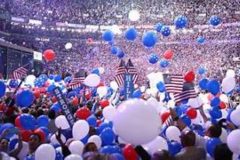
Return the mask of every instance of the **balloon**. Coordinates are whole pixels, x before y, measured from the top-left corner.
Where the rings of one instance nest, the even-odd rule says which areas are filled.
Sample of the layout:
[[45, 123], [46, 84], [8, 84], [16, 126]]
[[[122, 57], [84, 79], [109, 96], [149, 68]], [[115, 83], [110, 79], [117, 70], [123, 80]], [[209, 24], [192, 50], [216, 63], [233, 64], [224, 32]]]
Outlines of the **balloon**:
[[220, 85], [219, 85], [218, 81], [214, 80], [212, 80], [208, 82], [207, 86], [207, 90], [214, 95], [217, 95], [219, 93], [220, 89]]
[[108, 30], [104, 32], [102, 36], [103, 40], [109, 42], [113, 41], [114, 37], [114, 33], [112, 31]]
[[152, 53], [149, 57], [149, 63], [153, 64], [157, 63], [158, 59], [159, 59], [157, 55], [153, 53], [153, 55]]
[[240, 113], [240, 109], [235, 109], [237, 110], [233, 110], [230, 115], [230, 119], [234, 125], [239, 126], [240, 126], [240, 115], [239, 117]]
[[91, 143], [89, 142], [95, 143], [95, 144], [99, 150], [101, 148], [102, 142], [101, 138], [97, 135], [95, 135], [91, 136], [88, 140], [88, 143]]
[[138, 21], [140, 18], [140, 14], [138, 10], [134, 9], [130, 11], [128, 15], [129, 20], [132, 21]]
[[[28, 155], [29, 151], [29, 147], [28, 143], [24, 142], [22, 144], [22, 148], [18, 154], [17, 157], [22, 160], [23, 159]], [[15, 147], [15, 150], [18, 146], [18, 143]]]
[[222, 91], [226, 93], [229, 93], [230, 92], [235, 88], [236, 84], [235, 78], [231, 77], [225, 77], [222, 82]]
[[142, 94], [140, 90], [138, 89], [139, 90], [135, 90], [132, 95], [132, 98], [141, 98]]
[[228, 98], [226, 94], [221, 94], [219, 97], [222, 102], [227, 103], [228, 103], [229, 99], [228, 101]]
[[55, 83], [56, 82], [60, 82], [62, 79], [61, 75], [56, 75], [54, 78]]
[[169, 49], [165, 51], [163, 55], [164, 58], [168, 60], [172, 59], [173, 57], [173, 51]]
[[166, 60], [161, 60], [160, 63], [160, 67], [162, 68], [166, 68], [169, 64], [170, 63]]
[[105, 71], [106, 70], [102, 67], [99, 67], [98, 69], [100, 74], [103, 74]]
[[105, 99], [104, 99], [99, 102], [99, 103], [102, 108], [104, 108], [108, 106], [109, 106], [109, 101]]
[[111, 128], [105, 128], [100, 135], [103, 145], [103, 146], [107, 145], [111, 145], [114, 141], [115, 139], [115, 135]]
[[79, 108], [76, 112], [76, 116], [78, 119], [82, 119], [86, 120], [91, 114], [91, 111], [86, 107], [81, 107], [83, 108]]
[[106, 120], [111, 121], [112, 121], [114, 116], [115, 116], [116, 112], [116, 108], [112, 106], [107, 106], [109, 107], [105, 107], [103, 110], [103, 115]]
[[195, 78], [195, 73], [193, 71], [189, 71], [185, 74], [184, 79], [185, 81], [189, 83], [193, 82]]
[[71, 154], [67, 156], [64, 160], [83, 160], [81, 156], [79, 155], [73, 154]]
[[[50, 139], [51, 144], [54, 145], [60, 145], [57, 139], [55, 134], [53, 134]], [[60, 137], [60, 138], [64, 144], [66, 142], [66, 138], [62, 133]]]
[[[134, 145], [143, 144], [147, 143], [151, 141], [158, 136], [160, 130], [159, 130], [161, 126], [161, 121], [158, 114], [157, 110], [152, 106], [151, 105], [149, 106], [147, 102], [141, 99], [132, 99], [124, 102], [120, 104], [117, 108], [117, 112], [114, 117], [113, 122], [116, 133], [117, 134], [125, 141]], [[125, 129], [128, 128], [127, 130]]]
[[66, 129], [70, 128], [70, 126], [65, 116], [63, 115], [59, 115], [61, 116], [56, 117], [55, 122], [55, 124], [57, 128]]
[[234, 78], [235, 76], [235, 71], [231, 69], [228, 69], [226, 73], [226, 77], [230, 77]]
[[67, 50], [71, 49], [73, 45], [71, 45], [73, 44], [69, 42], [65, 44], [65, 49]]
[[222, 128], [222, 132], [219, 138], [220, 138], [220, 139], [223, 143], [227, 143], [227, 140], [228, 134], [226, 130], [227, 129]]
[[117, 85], [116, 81], [111, 81], [110, 83], [110, 87], [115, 91], [117, 91], [118, 87], [118, 83]]
[[112, 46], [111, 49], [111, 53], [114, 55], [118, 54], [119, 50], [119, 48], [115, 46]]
[[161, 30], [163, 26], [163, 24], [162, 23], [158, 23], [155, 25], [155, 29], [157, 32], [161, 32]]
[[203, 79], [199, 81], [199, 87], [203, 90], [207, 90], [207, 86], [209, 81], [207, 80], [209, 79]]
[[149, 32], [146, 32], [143, 34], [142, 41], [145, 47], [153, 47], [156, 43], [157, 41], [157, 37], [156, 33], [152, 31], [147, 31]]
[[118, 146], [112, 146], [109, 145], [105, 146], [100, 149], [100, 153], [107, 154], [111, 154], [111, 155], [115, 153], [121, 153], [121, 148]]
[[166, 132], [166, 136], [169, 140], [173, 140], [179, 142], [180, 143], [181, 142], [180, 139], [181, 132], [180, 131], [177, 127], [173, 126], [171, 126], [167, 128]]
[[35, 153], [35, 160], [47, 160], [45, 159], [51, 160], [55, 160], [56, 156], [56, 152], [53, 146], [49, 144], [43, 144], [41, 145], [37, 148], [37, 149]]
[[6, 87], [4, 83], [5, 82], [0, 81], [0, 98], [4, 96], [6, 91]]
[[134, 27], [130, 27], [132, 28], [127, 29], [125, 33], [125, 38], [130, 41], [134, 41], [136, 39], [137, 35], [137, 31]]
[[230, 150], [234, 153], [239, 155], [240, 153], [240, 147], [238, 139], [240, 136], [240, 129], [235, 129], [237, 130], [233, 130], [232, 133], [231, 131], [227, 138], [227, 144]]
[[120, 58], [120, 59], [124, 57], [125, 55], [125, 53], [124, 52], [120, 50], [117, 54], [118, 58]]
[[44, 51], [43, 56], [46, 61], [49, 62], [54, 60], [56, 55], [55, 56], [55, 52], [51, 49], [48, 49]]
[[181, 28], [185, 28], [187, 25], [188, 21], [187, 17], [181, 15], [177, 17], [176, 17], [174, 21], [174, 23], [177, 29]]
[[[12, 79], [11, 79], [9, 83], [9, 87], [14, 88], [16, 88], [18, 85], [18, 80]], [[1, 84], [1, 80], [0, 82]], [[0, 86], [0, 88], [1, 88], [1, 87]]]
[[100, 77], [98, 75], [94, 74], [89, 74], [91, 75], [88, 75], [84, 81], [84, 84], [88, 86], [89, 87], [95, 87], [99, 85], [100, 81]]
[[209, 21], [212, 26], [216, 26], [220, 24], [221, 22], [221, 18], [215, 15], [214, 15], [212, 16], [211, 16]]
[[201, 75], [205, 73], [205, 69], [201, 67], [199, 68], [198, 69], [198, 74]]
[[122, 154], [118, 153], [113, 153], [112, 156], [117, 160], [125, 160]]
[[199, 108], [203, 103], [202, 99], [200, 98], [202, 97], [197, 96], [199, 97], [189, 99], [188, 101], [188, 105], [189, 105], [193, 108]]
[[161, 113], [161, 118], [163, 124], [169, 117], [170, 115], [170, 112], [168, 111]]
[[17, 94], [16, 99], [16, 104], [21, 107], [30, 107], [32, 104], [34, 100], [34, 96], [32, 92], [29, 90], [25, 90]]
[[74, 123], [72, 131], [73, 137], [75, 140], [80, 140], [84, 138], [84, 137], [88, 135], [89, 129], [90, 129], [88, 123], [84, 120], [78, 120], [78, 121]]
[[203, 44], [205, 42], [205, 38], [203, 36], [199, 36], [197, 39], [197, 41], [199, 44]]
[[51, 107], [50, 109], [56, 111], [54, 112], [59, 112], [61, 109], [61, 105], [60, 107], [59, 103], [54, 103]]
[[156, 151], [163, 150], [168, 150], [168, 145], [166, 141], [163, 137], [157, 136], [159, 137], [157, 137], [152, 141], [144, 145], [143, 147], [148, 150], [148, 151], [152, 156]]
[[206, 149], [209, 155], [212, 157], [214, 156], [214, 151], [217, 145], [218, 145], [222, 143], [220, 139], [218, 138], [209, 138], [211, 139], [207, 140], [206, 145]]
[[173, 141], [174, 142], [169, 142], [168, 145], [170, 155], [174, 156], [175, 155], [180, 152], [182, 147], [180, 143]]
[[20, 130], [21, 136], [22, 136], [22, 140], [28, 142], [31, 135], [32, 135], [32, 131], [30, 130]]
[[181, 119], [185, 124], [185, 125], [190, 126], [191, 124], [191, 118], [190, 120], [189, 116], [185, 115], [183, 115], [180, 117]]
[[74, 106], [78, 106], [79, 102], [78, 97], [74, 97], [72, 100], [72, 105]]
[[161, 29], [161, 34], [166, 37], [170, 35], [171, 33], [171, 31], [169, 27], [167, 26], [163, 26]]
[[188, 108], [186, 113], [189, 118], [191, 119], [195, 119], [197, 117], [197, 113], [196, 109], [192, 108]]
[[215, 98], [211, 100], [211, 106], [218, 107], [220, 103], [220, 99], [217, 97], [215, 97]]
[[93, 115], [87, 118], [87, 120], [88, 124], [93, 127], [96, 127], [97, 125], [97, 118]]
[[46, 115], [42, 115], [37, 118], [37, 122], [38, 126], [45, 127], [47, 127], [49, 123], [49, 120], [47, 116]]
[[97, 130], [97, 131], [99, 134], [106, 128], [112, 128], [112, 124], [110, 123], [104, 123], [100, 124], [100, 125]]
[[104, 97], [107, 93], [107, 91], [108, 91], [106, 86], [102, 86], [97, 88], [97, 93], [98, 93], [100, 98]]
[[36, 120], [32, 115], [28, 114], [21, 114], [20, 117], [20, 123], [23, 129], [27, 130], [31, 130], [35, 129], [36, 121]]
[[69, 149], [72, 154], [75, 154], [81, 156], [83, 152], [84, 146], [84, 144], [80, 141], [72, 141], [69, 146]]
[[165, 92], [165, 87], [164, 83], [160, 81], [160, 82], [157, 83], [157, 88], [159, 92]]
[[123, 154], [126, 160], [136, 160], [137, 158], [138, 157], [136, 152], [134, 148], [132, 147], [134, 146], [132, 146], [130, 144], [126, 145], [123, 149]]
[[213, 107], [215, 108], [210, 109], [209, 113], [212, 118], [214, 119], [218, 119], [222, 117], [222, 113], [217, 107]]

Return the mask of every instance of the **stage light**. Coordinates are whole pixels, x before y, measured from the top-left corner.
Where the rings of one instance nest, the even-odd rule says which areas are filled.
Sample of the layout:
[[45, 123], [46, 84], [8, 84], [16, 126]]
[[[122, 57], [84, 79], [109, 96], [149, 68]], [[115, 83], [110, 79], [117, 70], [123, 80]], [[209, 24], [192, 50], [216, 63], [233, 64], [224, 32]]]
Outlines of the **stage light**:
[[138, 21], [140, 19], [140, 15], [139, 11], [134, 9], [135, 10], [131, 10], [129, 13], [128, 18], [132, 21]]

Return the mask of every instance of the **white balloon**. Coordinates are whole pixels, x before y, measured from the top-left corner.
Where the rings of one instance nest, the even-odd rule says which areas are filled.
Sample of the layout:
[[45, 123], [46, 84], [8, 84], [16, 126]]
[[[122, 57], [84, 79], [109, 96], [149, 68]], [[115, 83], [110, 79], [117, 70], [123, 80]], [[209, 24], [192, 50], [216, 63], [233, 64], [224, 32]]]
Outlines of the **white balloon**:
[[[56, 140], [56, 136], [57, 135], [53, 134], [50, 139], [52, 145], [59, 145], [59, 143], [57, 139]], [[65, 136], [61, 134], [60, 139], [61, 137], [62, 142], [65, 143], [66, 141], [66, 140]]]
[[144, 148], [147, 148], [148, 152], [152, 155], [157, 151], [162, 150], [168, 150], [168, 146], [167, 142], [163, 137], [159, 136], [157, 137], [152, 141], [147, 144], [144, 145]]
[[64, 159], [67, 160], [82, 160], [82, 157], [76, 154], [72, 154], [68, 156]]
[[239, 155], [240, 153], [239, 136], [240, 138], [240, 129], [235, 129], [237, 130], [234, 130], [228, 135], [227, 140], [227, 144], [230, 150], [234, 153]]
[[181, 140], [180, 142], [180, 137], [179, 137], [181, 134], [180, 130], [175, 126], [171, 126], [167, 128], [166, 132], [166, 136], [169, 140], [173, 140], [179, 142], [180, 144]]
[[[129, 143], [125, 141], [120, 137], [118, 137], [118, 140], [119, 144], [127, 144]], [[116, 133], [116, 132], [115, 131], [115, 133]]]
[[227, 142], [227, 138], [228, 134], [226, 130], [223, 128], [222, 127], [222, 132], [220, 137], [219, 137], [222, 142], [225, 143]]
[[167, 106], [168, 104], [168, 108], [174, 108], [175, 106], [175, 101], [171, 99], [170, 101], [169, 99]]
[[72, 48], [72, 43], [69, 42], [65, 44], [65, 49], [69, 50], [70, 49]]
[[222, 91], [226, 93], [229, 93], [230, 92], [235, 88], [236, 84], [235, 78], [231, 77], [225, 77], [222, 82]]
[[222, 102], [227, 103], [228, 103], [229, 99], [228, 101], [228, 98], [226, 94], [221, 94], [220, 97], [219, 97]]
[[28, 75], [25, 80], [25, 84], [29, 85], [33, 87], [34, 86], [34, 82], [36, 78], [34, 75]]
[[234, 79], [235, 75], [235, 71], [231, 69], [228, 69], [226, 73], [226, 77], [233, 77]]
[[114, 127], [118, 135], [125, 141], [134, 145], [145, 144], [151, 141], [158, 136], [159, 132], [160, 132], [161, 122], [159, 115], [157, 111], [153, 106], [149, 106], [147, 102], [141, 99], [132, 99], [124, 102], [120, 104], [117, 108], [117, 112], [114, 117], [113, 122]]
[[95, 87], [99, 85], [100, 81], [100, 77], [98, 75], [94, 74], [89, 74], [91, 75], [88, 75], [84, 81], [84, 84], [88, 86], [89, 87]]
[[58, 116], [55, 120], [55, 124], [57, 128], [65, 129], [69, 129], [70, 127], [70, 126], [65, 116], [63, 115]]
[[131, 10], [129, 13], [128, 18], [132, 21], [138, 21], [140, 18], [140, 14], [138, 10]]
[[76, 140], [80, 140], [84, 138], [88, 133], [90, 128], [89, 129], [89, 124], [84, 120], [78, 120], [78, 121], [74, 123], [72, 131], [73, 135], [73, 138]]
[[[22, 160], [23, 159], [28, 155], [29, 151], [29, 147], [28, 143], [23, 141], [22, 143], [23, 147], [22, 148], [18, 154], [17, 157]], [[15, 147], [15, 150], [18, 146], [18, 143]]]
[[159, 106], [159, 103], [155, 98], [151, 97], [147, 100], [147, 103], [155, 108], [156, 108], [156, 109], [158, 112], [158, 114], [161, 109], [158, 109], [162, 107]]
[[118, 88], [118, 83], [117, 85], [116, 81], [111, 81], [110, 84], [110, 86], [115, 92]]
[[141, 92], [145, 92], [146, 88], [145, 86], [141, 86], [140, 89]]
[[41, 145], [37, 148], [37, 149], [35, 153], [35, 160], [47, 160], [45, 159], [50, 160], [55, 160], [56, 156], [56, 152], [53, 146], [49, 144], [43, 144]]
[[240, 113], [240, 110], [236, 110], [232, 111], [232, 112], [230, 116], [231, 121], [237, 126], [240, 126], [240, 115], [239, 117]]
[[101, 86], [97, 88], [97, 93], [98, 93], [100, 98], [104, 97], [107, 93], [108, 91], [107, 87], [105, 86]]
[[99, 67], [98, 69], [100, 74], [103, 74], [105, 71], [106, 70], [102, 67]]
[[97, 135], [95, 135], [91, 136], [88, 140], [88, 143], [91, 143], [89, 142], [95, 143], [95, 144], [99, 150], [101, 148], [102, 142], [101, 138]]
[[81, 156], [83, 152], [84, 146], [84, 144], [80, 141], [72, 141], [69, 146], [69, 150], [70, 150], [72, 154], [80, 155]]
[[103, 115], [106, 120], [111, 121], [112, 121], [114, 116], [115, 116], [116, 112], [117, 111], [115, 107], [111, 106], [107, 106], [109, 107], [105, 107], [103, 110]]
[[202, 99], [198, 96], [199, 97], [189, 99], [188, 104], [189, 105], [194, 108], [198, 108], [203, 104]]

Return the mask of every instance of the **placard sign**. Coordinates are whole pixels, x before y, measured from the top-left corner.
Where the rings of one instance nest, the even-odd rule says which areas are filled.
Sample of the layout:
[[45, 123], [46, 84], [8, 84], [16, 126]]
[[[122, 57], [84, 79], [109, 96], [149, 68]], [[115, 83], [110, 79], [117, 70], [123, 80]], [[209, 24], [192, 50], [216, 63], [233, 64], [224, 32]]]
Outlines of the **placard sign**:
[[124, 77], [124, 86], [125, 96], [125, 100], [126, 100], [130, 98], [131, 98], [133, 91], [133, 87], [132, 74], [128, 74], [126, 73]]

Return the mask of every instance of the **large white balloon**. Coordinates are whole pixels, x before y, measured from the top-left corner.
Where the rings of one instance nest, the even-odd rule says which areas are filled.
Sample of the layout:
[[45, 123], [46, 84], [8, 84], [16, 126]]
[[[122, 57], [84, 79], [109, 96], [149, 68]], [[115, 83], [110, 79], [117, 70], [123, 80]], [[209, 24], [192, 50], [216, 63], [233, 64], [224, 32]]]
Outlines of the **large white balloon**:
[[181, 142], [180, 139], [181, 132], [180, 131], [176, 126], [171, 126], [167, 128], [166, 132], [166, 136], [169, 140], [173, 140], [179, 142]]
[[107, 93], [108, 91], [107, 87], [105, 86], [101, 86], [97, 88], [97, 93], [98, 93], [100, 98], [104, 97]]
[[157, 136], [159, 137], [157, 137], [152, 141], [147, 144], [143, 145], [144, 148], [148, 150], [148, 151], [152, 156], [156, 151], [163, 150], [168, 150], [168, 145], [166, 141], [163, 137]]
[[[23, 159], [28, 155], [29, 151], [29, 146], [27, 142], [23, 142], [22, 145], [23, 145], [22, 148], [18, 154], [17, 157], [22, 160]], [[15, 147], [15, 150], [18, 146], [18, 143]]]
[[236, 86], [236, 82], [234, 77], [225, 77], [222, 82], [222, 90], [223, 92], [228, 93], [232, 91], [235, 87]]
[[156, 109], [145, 101], [141, 99], [132, 99], [124, 102], [119, 105], [117, 109], [117, 112], [114, 117], [113, 122], [114, 127], [118, 135], [125, 141], [134, 145], [145, 144], [151, 141], [158, 136], [159, 132], [160, 132], [161, 122], [159, 115]]
[[44, 144], [40, 145], [37, 149], [35, 153], [35, 160], [55, 160], [56, 156], [56, 152], [53, 146], [49, 144]]
[[88, 143], [91, 143], [89, 142], [95, 143], [95, 144], [99, 150], [101, 148], [102, 142], [101, 138], [97, 135], [95, 135], [91, 136], [88, 140]]
[[71, 142], [69, 146], [69, 150], [70, 150], [72, 154], [76, 154], [81, 156], [83, 152], [84, 146], [84, 144], [80, 141], [75, 141]]
[[188, 105], [189, 105], [194, 108], [199, 108], [203, 103], [202, 99], [200, 99], [202, 98], [198, 96], [198, 97], [190, 99], [189, 98]]
[[226, 94], [221, 94], [220, 97], [219, 97], [222, 102], [227, 103], [228, 103], [229, 99], [228, 101], [228, 98]]
[[88, 86], [89, 87], [95, 87], [99, 85], [100, 81], [100, 77], [98, 75], [94, 74], [89, 74], [91, 75], [88, 75], [84, 81], [84, 84]]
[[118, 83], [117, 85], [116, 81], [111, 81], [110, 84], [110, 86], [115, 92], [118, 88]]
[[69, 129], [70, 127], [70, 126], [65, 116], [63, 115], [58, 116], [55, 120], [55, 124], [57, 128], [65, 129]]
[[223, 128], [222, 127], [222, 132], [220, 137], [219, 137], [222, 142], [225, 143], [227, 142], [227, 138], [228, 134], [226, 130]]
[[107, 106], [109, 107], [105, 107], [103, 110], [103, 115], [106, 120], [111, 121], [112, 121], [114, 116], [115, 116], [116, 112], [117, 111], [115, 107], [111, 106]]
[[78, 121], [74, 123], [72, 131], [73, 135], [73, 138], [76, 140], [80, 140], [84, 138], [86, 136], [87, 136], [88, 133], [90, 128], [89, 129], [89, 124], [84, 120], [78, 120]]
[[231, 69], [229, 69], [228, 71], [227, 69], [226, 77], [233, 77], [234, 79], [235, 75], [235, 71]]
[[[56, 140], [56, 136], [57, 135], [53, 134], [50, 139], [52, 145], [59, 145], [59, 143], [57, 139]], [[66, 140], [65, 136], [61, 134], [60, 139], [61, 137], [62, 142], [65, 143], [66, 141]]]
[[227, 144], [230, 150], [234, 153], [239, 155], [240, 153], [239, 136], [240, 138], [240, 129], [236, 129], [238, 130], [234, 130], [228, 135], [227, 140]]
[[76, 154], [72, 154], [68, 156], [64, 159], [67, 160], [82, 160], [82, 157]]
[[155, 108], [157, 108], [155, 109], [159, 112], [157, 113], [160, 113], [162, 106], [160, 106], [159, 102], [155, 99], [157, 98], [150, 97], [147, 101], [148, 104], [153, 106]]
[[34, 75], [28, 75], [25, 80], [25, 84], [32, 86], [34, 86], [34, 82], [36, 78]]
[[240, 126], [240, 110], [239, 109], [237, 110], [232, 111], [231, 115], [230, 116], [231, 121], [237, 126]]

